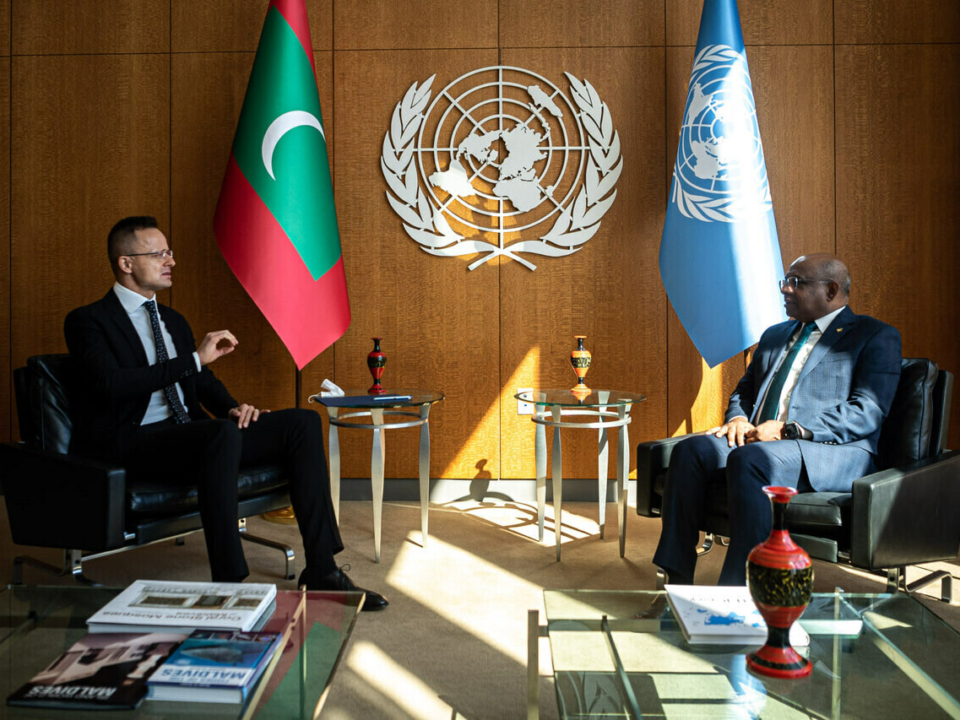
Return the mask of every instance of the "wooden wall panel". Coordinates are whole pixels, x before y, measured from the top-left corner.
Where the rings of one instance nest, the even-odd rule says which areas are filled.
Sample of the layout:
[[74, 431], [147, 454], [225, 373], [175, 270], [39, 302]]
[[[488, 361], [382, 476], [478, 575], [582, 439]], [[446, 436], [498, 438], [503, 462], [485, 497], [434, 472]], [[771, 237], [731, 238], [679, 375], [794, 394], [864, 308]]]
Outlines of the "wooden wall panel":
[[199, 342], [206, 332], [228, 328], [240, 342], [235, 352], [216, 361], [212, 369], [239, 402], [274, 409], [294, 406], [296, 366], [279, 338], [231, 272], [214, 240], [212, 220], [252, 65], [253, 53], [191, 53], [174, 55], [172, 69], [173, 106], [172, 129], [172, 222], [170, 239], [177, 261], [172, 305], [188, 319]]
[[[901, 331], [904, 356], [929, 357], [952, 372], [960, 372], [960, 284], [960, 211], [956, 200], [960, 194], [960, 137], [946, 120], [960, 113], [960, 49], [957, 45], [901, 46], [842, 47], [837, 49], [837, 252], [848, 261], [853, 280], [852, 307], [890, 323]], [[956, 447], [960, 438], [960, 403], [954, 402], [949, 447]]]
[[11, 0], [0, 0], [0, 56], [11, 55], [11, 35], [10, 31], [11, 9]]
[[12, 0], [13, 48], [14, 54], [63, 54], [167, 52], [170, 48], [170, 0], [31, 0]]
[[[473, 50], [421, 52], [337, 52], [335, 59], [335, 115], [337, 132], [335, 178], [338, 213], [353, 314], [352, 326], [335, 347], [337, 385], [365, 390], [371, 382], [365, 359], [372, 347], [371, 336], [382, 336], [387, 362], [384, 378], [385, 386], [443, 390], [448, 398], [431, 413], [432, 477], [464, 478], [477, 476], [479, 462], [496, 478], [499, 472], [499, 378], [496, 370], [499, 354], [499, 299], [495, 267], [467, 273], [464, 260], [431, 257], [404, 233], [401, 221], [388, 205], [380, 162], [384, 134], [389, 129], [393, 110], [413, 81], [421, 82], [438, 72], [433, 93], [469, 70], [496, 64], [496, 51]], [[416, 430], [387, 433], [387, 477], [417, 477], [417, 434]], [[344, 477], [369, 477], [370, 432], [345, 431], [340, 434]]]
[[[194, 0], [167, 0], [170, 4], [172, 33], [172, 48], [174, 52], [256, 51], [258, 45], [263, 24], [269, 4], [267, 0], [205, 0], [201, 3]], [[333, 0], [307, 0], [307, 8], [311, 31], [311, 39], [314, 49], [330, 50], [332, 37], [332, 14]]]
[[393, 0], [386, 2], [379, 0], [354, 0], [350, 2], [336, 2], [334, 6], [334, 43], [337, 50], [384, 49], [477, 48], [496, 48], [498, 40], [498, 0]]
[[[585, 344], [594, 357], [587, 379], [588, 386], [645, 393], [649, 399], [632, 410], [631, 441], [663, 437], [666, 405], [665, 301], [656, 262], [666, 198], [662, 177], [664, 163], [663, 114], [658, 104], [663, 95], [664, 59], [662, 48], [503, 50], [503, 63], [537, 72], [567, 91], [564, 71], [591, 82], [609, 109], [623, 149], [624, 170], [617, 184], [617, 199], [602, 221], [600, 231], [574, 255], [559, 259], [529, 256], [537, 266], [536, 272], [507, 259], [500, 266], [502, 422], [503, 478], [534, 478], [534, 427], [528, 416], [517, 416], [514, 395], [517, 387], [571, 388], [576, 380], [570, 365], [570, 352], [575, 346], [574, 334], [588, 335]], [[564, 476], [596, 478], [597, 433], [577, 430], [564, 435]], [[539, 362], [525, 360], [532, 352], [539, 356]], [[614, 473], [614, 454], [610, 454], [610, 471]], [[474, 272], [492, 272], [492, 266]]]
[[11, 279], [10, 256], [10, 115], [10, 58], [0, 58], [0, 443], [12, 440], [13, 417], [15, 410], [12, 395], [11, 378], [10, 329], [10, 287]]
[[923, 0], [919, 2], [904, 2], [900, 0], [835, 0], [836, 43], [841, 44], [901, 43], [960, 43], [960, 4], [955, 0]]
[[500, 4], [500, 46], [505, 47], [605, 47], [651, 45], [662, 45], [664, 40], [664, 8], [662, 0], [598, 0], [590, 3], [577, 0], [504, 0]]
[[[833, 42], [833, 0], [738, 0], [741, 23], [745, 43], [749, 46], [757, 44], [828, 44]], [[703, 0], [666, 0], [666, 45], [695, 45], [703, 6]]]
[[63, 320], [69, 310], [102, 297], [114, 282], [106, 255], [106, 235], [113, 224], [124, 215], [154, 214], [165, 228], [169, 219], [169, 58], [157, 55], [14, 57], [12, 72], [12, 194], [11, 198], [12, 328], [12, 363], [16, 368], [31, 354], [64, 351]]

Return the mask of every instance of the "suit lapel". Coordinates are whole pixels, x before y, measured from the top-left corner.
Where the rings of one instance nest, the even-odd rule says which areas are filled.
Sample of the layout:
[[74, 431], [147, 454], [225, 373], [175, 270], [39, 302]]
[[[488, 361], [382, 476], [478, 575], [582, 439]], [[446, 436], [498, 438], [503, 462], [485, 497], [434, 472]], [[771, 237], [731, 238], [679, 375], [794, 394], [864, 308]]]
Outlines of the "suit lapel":
[[147, 367], [148, 361], [143, 344], [132, 323], [115, 292], [111, 288], [103, 299], [103, 303], [107, 314], [127, 341], [139, 365]]
[[856, 321], [856, 316], [847, 306], [833, 321], [823, 334], [821, 338], [811, 352], [797, 380], [797, 386], [822, 359], [839, 339], [846, 336]]

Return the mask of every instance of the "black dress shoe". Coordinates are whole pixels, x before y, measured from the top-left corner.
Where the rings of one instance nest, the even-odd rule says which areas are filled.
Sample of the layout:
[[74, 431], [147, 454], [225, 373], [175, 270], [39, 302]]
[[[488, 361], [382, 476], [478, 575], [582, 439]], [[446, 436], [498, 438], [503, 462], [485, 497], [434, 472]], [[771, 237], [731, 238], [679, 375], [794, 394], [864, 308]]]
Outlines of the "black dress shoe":
[[298, 581], [298, 587], [306, 585], [307, 590], [326, 591], [356, 591], [363, 592], [367, 595], [363, 604], [362, 611], [376, 611], [385, 608], [389, 603], [387, 599], [379, 593], [356, 586], [345, 572], [350, 566], [346, 565], [317, 580], [310, 579], [306, 569], [302, 572]]

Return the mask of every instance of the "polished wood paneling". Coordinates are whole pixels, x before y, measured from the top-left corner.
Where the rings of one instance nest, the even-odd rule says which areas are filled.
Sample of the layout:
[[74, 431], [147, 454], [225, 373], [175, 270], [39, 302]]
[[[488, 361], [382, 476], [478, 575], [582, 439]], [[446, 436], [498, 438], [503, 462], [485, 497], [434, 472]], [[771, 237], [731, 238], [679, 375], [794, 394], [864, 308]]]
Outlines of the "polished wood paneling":
[[[744, 40], [748, 46], [758, 44], [828, 44], [833, 42], [833, 0], [739, 0], [738, 3]], [[666, 45], [696, 45], [703, 4], [703, 0], [666, 0]]]
[[0, 58], [0, 128], [4, 128], [0, 133], [0, 339], [0, 348], [6, 346], [6, 351], [0, 350], [0, 442], [11, 441], [12, 437], [13, 416], [15, 412], [11, 386], [11, 357], [8, 344], [10, 336], [10, 234], [10, 137], [9, 133], [10, 121], [10, 58]]
[[480, 48], [496, 48], [498, 41], [498, 0], [393, 0], [389, 2], [378, 0], [354, 0], [350, 2], [336, 2], [334, 6], [334, 43], [337, 50], [379, 49]]
[[[624, 168], [617, 184], [617, 199], [602, 220], [600, 231], [575, 254], [561, 259], [529, 256], [538, 268], [532, 272], [515, 261], [504, 260], [500, 266], [500, 374], [502, 383], [501, 441], [504, 478], [534, 477], [534, 427], [528, 416], [518, 416], [513, 395], [518, 387], [572, 387], [576, 380], [570, 365], [570, 352], [575, 346], [574, 334], [588, 335], [585, 344], [594, 357], [587, 379], [588, 386], [644, 393], [649, 399], [632, 409], [631, 442], [665, 435], [666, 387], [666, 303], [656, 263], [666, 198], [662, 175], [664, 163], [664, 117], [659, 104], [663, 96], [664, 58], [662, 48], [503, 50], [503, 63], [537, 72], [569, 92], [564, 71], [591, 82], [608, 108], [622, 147]], [[573, 431], [563, 434], [565, 477], [597, 477], [597, 432]], [[490, 265], [474, 272], [492, 275], [496, 268]], [[610, 470], [613, 477], [615, 452], [610, 453]]]
[[500, 4], [500, 43], [502, 47], [603, 47], [649, 45], [662, 45], [664, 40], [664, 13], [662, 0], [598, 0], [590, 3], [577, 0], [503, 0]]
[[170, 48], [170, 0], [31, 0], [12, 0], [13, 54], [62, 54], [167, 52]]
[[[851, 306], [858, 312], [871, 314], [900, 329], [904, 356], [928, 357], [955, 373], [960, 369], [960, 284], [960, 214], [956, 200], [960, 193], [960, 138], [949, 120], [960, 112], [960, 48], [956, 45], [926, 46], [893, 46], [847, 47], [837, 48], [837, 246], [839, 255], [847, 260], [853, 280]], [[954, 403], [949, 446], [956, 447], [960, 437], [960, 403]]]
[[[269, 4], [268, 0], [205, 0], [201, 3], [194, 0], [167, 0], [170, 4], [172, 35], [172, 48], [174, 52], [251, 51], [257, 49], [264, 20]], [[332, 37], [332, 14], [333, 0], [307, 0], [307, 8], [311, 31], [311, 39], [314, 49], [330, 50]]]
[[960, 3], [955, 0], [923, 0], [919, 2], [905, 2], [901, 0], [835, 0], [836, 43], [841, 44], [901, 43], [960, 43]]
[[12, 194], [11, 198], [12, 338], [12, 365], [17, 368], [32, 354], [64, 351], [63, 320], [69, 310], [102, 297], [114, 282], [106, 256], [106, 234], [115, 221], [126, 215], [153, 214], [165, 228], [169, 218], [169, 58], [157, 55], [14, 57], [12, 72]]
[[[422, 82], [435, 73], [434, 96], [451, 80], [473, 69], [496, 64], [496, 51], [474, 50], [422, 52], [338, 52], [335, 59], [336, 191], [340, 229], [353, 313], [352, 326], [335, 346], [337, 384], [345, 388], [368, 388], [371, 382], [365, 359], [372, 347], [371, 336], [383, 336], [382, 348], [388, 358], [384, 380], [386, 387], [426, 388], [446, 392], [447, 400], [434, 408], [431, 418], [431, 472], [434, 477], [476, 477], [480, 463], [495, 478], [499, 473], [499, 406], [500, 381], [497, 371], [500, 338], [498, 285], [494, 267], [469, 274], [462, 260], [432, 257], [405, 234], [400, 219], [388, 205], [380, 162], [384, 134], [389, 130], [393, 110], [413, 81]], [[417, 477], [417, 430], [387, 433], [387, 477]], [[369, 477], [370, 432], [345, 431], [340, 434], [344, 477]]]
[[11, 8], [11, 0], [0, 0], [0, 56], [11, 55], [11, 35], [10, 30]]

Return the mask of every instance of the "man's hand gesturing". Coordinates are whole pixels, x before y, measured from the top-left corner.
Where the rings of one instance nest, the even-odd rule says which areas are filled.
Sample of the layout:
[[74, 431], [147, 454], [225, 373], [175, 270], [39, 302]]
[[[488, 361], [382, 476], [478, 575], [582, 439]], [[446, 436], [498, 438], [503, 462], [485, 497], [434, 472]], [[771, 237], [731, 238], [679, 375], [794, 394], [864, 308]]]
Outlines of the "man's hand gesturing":
[[711, 434], [719, 438], [726, 436], [729, 447], [742, 446], [745, 444], [745, 438], [746, 434], [754, 430], [754, 425], [749, 422], [746, 417], [736, 417], [721, 426], [712, 428], [704, 434]]
[[238, 427], [245, 428], [249, 426], [250, 422], [256, 422], [259, 418], [260, 414], [271, 412], [268, 409], [260, 410], [253, 406], [248, 404], [241, 404], [240, 406], [231, 409], [228, 414], [229, 417], [237, 421]]
[[201, 342], [197, 350], [201, 365], [204, 366], [214, 361], [220, 357], [233, 351], [238, 342], [231, 332], [227, 330], [222, 330], [208, 333]]

